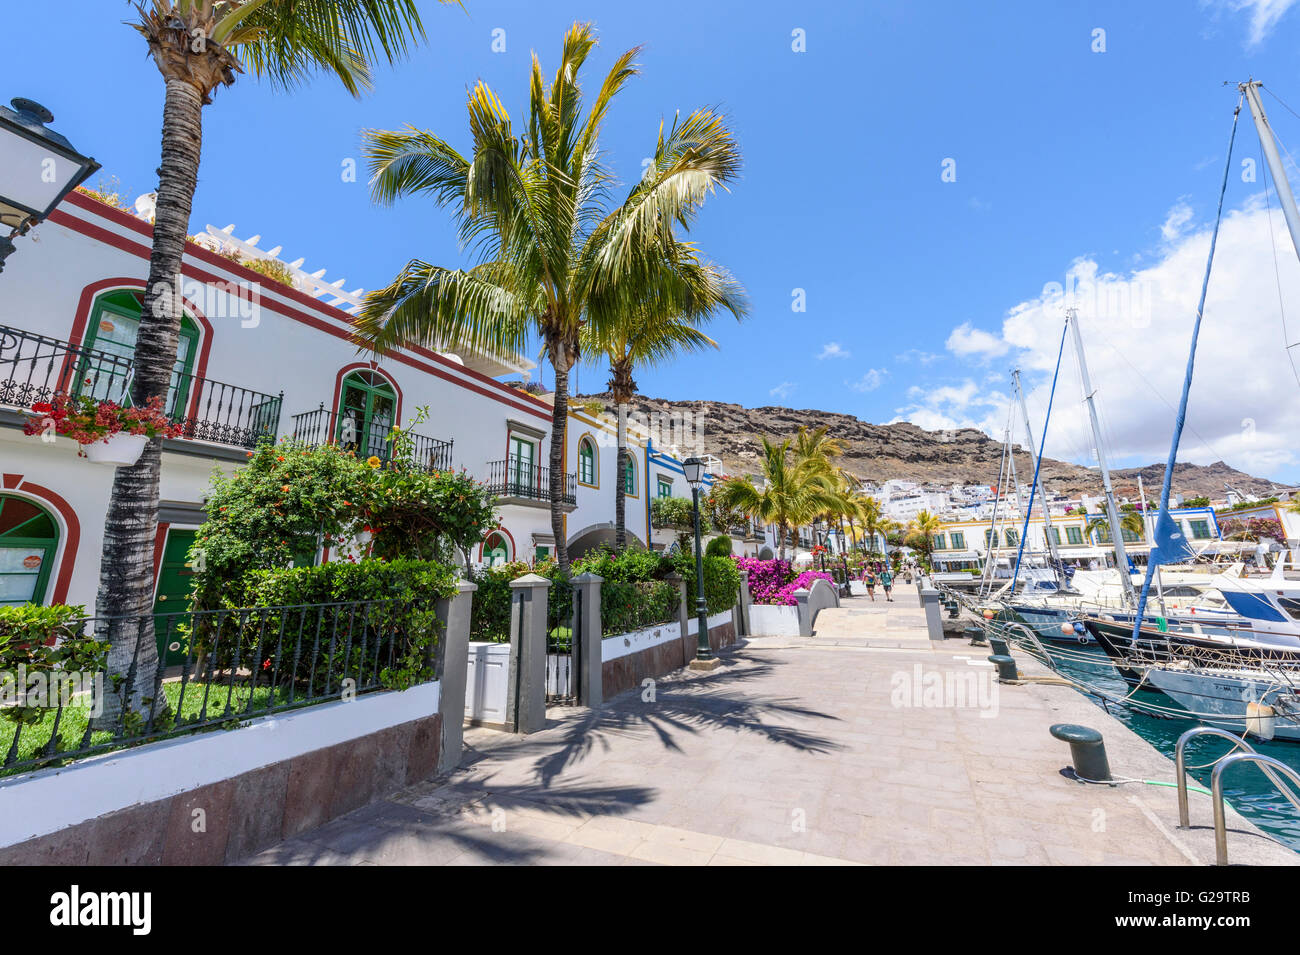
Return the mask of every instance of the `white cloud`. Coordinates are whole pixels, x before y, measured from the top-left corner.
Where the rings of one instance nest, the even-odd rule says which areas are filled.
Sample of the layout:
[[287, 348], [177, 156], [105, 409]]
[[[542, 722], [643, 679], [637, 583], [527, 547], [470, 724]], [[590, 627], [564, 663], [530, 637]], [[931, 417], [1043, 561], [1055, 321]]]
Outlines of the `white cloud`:
[[928, 430], [955, 430], [961, 428], [975, 428], [991, 434], [1003, 427], [1007, 397], [999, 391], [982, 392], [974, 380], [967, 378], [956, 384], [948, 384], [927, 389], [913, 385], [906, 394], [911, 404], [897, 409], [897, 415], [892, 421], [908, 421]]
[[796, 388], [794, 383], [788, 381], [784, 381], [769, 390], [769, 396], [783, 400], [787, 399], [792, 395]]
[[1226, 6], [1232, 13], [1246, 11], [1250, 19], [1249, 32], [1249, 46], [1255, 46], [1265, 40], [1280, 20], [1296, 2], [1296, 0], [1225, 0], [1220, 0], [1220, 6]]
[[875, 390], [881, 386], [887, 373], [886, 369], [877, 369], [873, 368], [867, 370], [857, 381], [845, 382], [850, 389], [859, 392], [869, 392]]
[[958, 357], [972, 357], [987, 359], [1006, 354], [1010, 346], [1000, 338], [986, 331], [974, 328], [970, 322], [965, 322], [952, 331], [944, 345]]
[[1169, 211], [1165, 221], [1161, 227], [1161, 233], [1163, 240], [1167, 243], [1174, 242], [1182, 237], [1193, 218], [1193, 210], [1184, 199], [1180, 199]]
[[940, 354], [912, 348], [895, 356], [895, 360], [899, 362], [905, 362], [916, 361], [923, 365], [928, 365], [941, 358]]
[[822, 352], [816, 357], [820, 360], [824, 360], [830, 358], [836, 358], [847, 359], [851, 357], [851, 353], [836, 342], [829, 342], [824, 345]]
[[[1292, 341], [1300, 339], [1300, 266], [1280, 215], [1272, 216], [1273, 238], [1263, 201], [1258, 196], [1224, 215], [1199, 342], [1190, 405], [1178, 459], [1205, 464], [1221, 459], [1243, 470], [1280, 481], [1300, 480], [1300, 458], [1293, 439], [1300, 430], [1300, 394], [1284, 343], [1273, 263], [1274, 241]], [[1164, 461], [1187, 358], [1190, 335], [1209, 244], [1209, 228], [1201, 226], [1160, 248], [1144, 267], [1128, 273], [1103, 273], [1091, 259], [1076, 260], [1066, 273], [1065, 292], [1079, 309], [1080, 327], [1101, 412], [1108, 455], [1117, 467]], [[949, 349], [960, 358], [1011, 354], [1022, 371], [1035, 428], [1040, 429], [1061, 337], [1063, 306], [1059, 284], [1055, 292], [1011, 306], [997, 334], [963, 323], [948, 338]], [[980, 387], [968, 382], [908, 394], [912, 404], [898, 410], [901, 417], [926, 427], [972, 424], [999, 438], [1007, 416], [1005, 400], [989, 381]], [[1048, 455], [1087, 464], [1092, 441], [1071, 346], [1067, 343], [1045, 448]], [[1017, 434], [1024, 429], [1016, 412]]]

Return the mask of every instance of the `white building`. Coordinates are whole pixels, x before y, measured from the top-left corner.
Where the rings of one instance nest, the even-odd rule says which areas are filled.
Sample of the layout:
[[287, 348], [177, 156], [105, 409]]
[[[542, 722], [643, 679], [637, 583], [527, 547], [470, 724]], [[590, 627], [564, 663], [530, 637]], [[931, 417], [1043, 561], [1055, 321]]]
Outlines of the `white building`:
[[[362, 293], [292, 265], [293, 287], [239, 265], [220, 251], [256, 249], [225, 230], [211, 230], [208, 243], [187, 245], [182, 274], [185, 314], [168, 410], [185, 424], [185, 436], [164, 441], [155, 566], [159, 604], [188, 593], [186, 552], [204, 516], [204, 497], [213, 469], [232, 470], [260, 439], [290, 436], [314, 443], [338, 441], [366, 454], [387, 454], [382, 438], [396, 424], [413, 431], [425, 466], [464, 469], [487, 483], [499, 495], [501, 524], [470, 557], [476, 562], [542, 558], [554, 551], [548, 469], [552, 408], [548, 401], [498, 379], [527, 372], [532, 364], [513, 355], [490, 356], [459, 349], [400, 348], [377, 358], [350, 342], [350, 317]], [[74, 192], [6, 261], [0, 292], [0, 602], [72, 603], [92, 609], [98, 584], [103, 522], [115, 471], [78, 457], [76, 444], [62, 436], [49, 442], [22, 434], [31, 405], [58, 391], [76, 390], [103, 398], [126, 396], [153, 231], [147, 221]], [[571, 415], [564, 461], [565, 535], [574, 554], [613, 538], [617, 452], [611, 423], [578, 410]], [[648, 455], [645, 437], [631, 436], [627, 525], [631, 538], [649, 544], [649, 494], [688, 494], [679, 466], [664, 454]], [[425, 421], [412, 425], [419, 409], [428, 409]]]

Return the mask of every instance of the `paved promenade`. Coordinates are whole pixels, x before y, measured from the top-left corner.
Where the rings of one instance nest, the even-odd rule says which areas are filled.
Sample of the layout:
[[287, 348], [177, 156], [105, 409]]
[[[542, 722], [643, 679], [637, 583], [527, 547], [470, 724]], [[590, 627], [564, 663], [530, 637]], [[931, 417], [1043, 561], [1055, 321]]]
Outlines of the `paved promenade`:
[[[1137, 784], [1108, 787], [1080, 784], [1062, 776], [1069, 748], [1047, 735], [1052, 722], [1081, 722], [1103, 731], [1116, 777], [1173, 780], [1173, 764], [1069, 687], [1044, 684], [1001, 686], [984, 659], [988, 651], [954, 639], [932, 648], [913, 587], [901, 587], [893, 604], [858, 598], [822, 615], [813, 638], [757, 638], [723, 655], [724, 666], [710, 673], [682, 673], [618, 697], [595, 710], [555, 709], [546, 730], [524, 738], [479, 729], [467, 732], [467, 763], [443, 779], [427, 781], [246, 860], [255, 864], [1133, 864], [1186, 865], [1213, 861], [1209, 798], [1192, 793], [1193, 829], [1179, 832], [1174, 789]], [[1295, 865], [1300, 859], [1230, 813], [1230, 860]], [[1027, 658], [1020, 661], [1023, 673], [1042, 673]]]

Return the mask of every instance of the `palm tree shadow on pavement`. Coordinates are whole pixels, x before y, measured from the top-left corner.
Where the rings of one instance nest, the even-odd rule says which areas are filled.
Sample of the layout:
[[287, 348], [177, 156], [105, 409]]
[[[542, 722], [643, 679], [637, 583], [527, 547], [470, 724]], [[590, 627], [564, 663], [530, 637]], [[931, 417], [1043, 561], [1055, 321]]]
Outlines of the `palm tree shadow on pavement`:
[[[635, 688], [558, 725], [562, 730], [558, 743], [552, 734], [523, 741], [521, 747], [549, 750], [536, 757], [533, 768], [539, 785], [549, 791], [562, 772], [582, 761], [598, 745], [608, 748], [612, 737], [652, 733], [667, 750], [682, 753], [677, 737], [682, 733], [694, 735], [706, 730], [727, 730], [758, 735], [773, 743], [806, 752], [827, 753], [844, 748], [825, 736], [772, 721], [776, 717], [839, 720], [837, 716], [806, 706], [795, 698], [745, 694], [732, 689], [735, 685], [772, 675], [774, 662], [742, 660], [726, 652], [718, 656], [724, 665], [715, 671], [687, 676], [678, 674], [655, 682], [653, 698], [645, 700], [642, 689]], [[477, 754], [476, 762], [519, 758], [522, 750], [519, 745]]]

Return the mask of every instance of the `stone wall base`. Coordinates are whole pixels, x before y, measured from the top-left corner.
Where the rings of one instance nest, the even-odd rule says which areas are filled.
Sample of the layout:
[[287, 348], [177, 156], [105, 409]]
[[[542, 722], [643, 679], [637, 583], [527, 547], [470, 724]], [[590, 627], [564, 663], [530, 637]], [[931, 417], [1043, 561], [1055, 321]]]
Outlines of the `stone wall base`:
[[[682, 639], [673, 639], [634, 653], [602, 662], [602, 682], [603, 694], [607, 699], [622, 692], [639, 686], [647, 678], [656, 679], [683, 667], [695, 658], [697, 652], [696, 637], [692, 635]], [[737, 638], [733, 620], [709, 628], [710, 645], [716, 651], [735, 644]]]
[[118, 811], [0, 849], [0, 865], [217, 865], [236, 861], [363, 806], [435, 773], [441, 738], [441, 715], [435, 714], [271, 764], [210, 785]]

